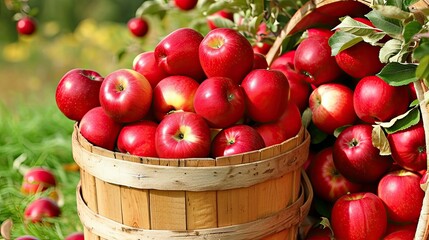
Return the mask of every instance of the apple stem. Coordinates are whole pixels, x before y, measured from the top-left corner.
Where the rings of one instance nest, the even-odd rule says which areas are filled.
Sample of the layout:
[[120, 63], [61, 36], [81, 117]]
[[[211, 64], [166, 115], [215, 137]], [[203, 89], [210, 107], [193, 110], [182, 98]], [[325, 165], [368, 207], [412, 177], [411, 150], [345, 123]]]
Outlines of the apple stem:
[[[429, 148], [429, 115], [426, 102], [424, 98], [424, 92], [428, 89], [422, 84], [424, 83], [420, 80], [413, 82], [415, 88], [417, 97], [419, 102], [420, 112], [421, 110], [423, 124], [425, 131], [425, 136], [426, 152]], [[415, 235], [415, 240], [420, 240], [427, 239], [429, 235], [428, 223], [429, 209], [429, 191], [426, 190], [422, 205], [422, 207]], [[429, 166], [429, 155], [427, 155], [427, 166]]]

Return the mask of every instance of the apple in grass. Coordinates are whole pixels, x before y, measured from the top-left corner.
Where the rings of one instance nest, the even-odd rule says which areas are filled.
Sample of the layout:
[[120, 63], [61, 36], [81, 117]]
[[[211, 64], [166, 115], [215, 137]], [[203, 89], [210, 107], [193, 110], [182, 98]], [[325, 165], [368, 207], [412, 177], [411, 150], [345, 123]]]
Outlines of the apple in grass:
[[158, 83], [160, 81], [168, 76], [168, 74], [163, 71], [159, 66], [155, 60], [154, 53], [153, 51], [147, 51], [149, 52], [144, 52], [139, 54], [134, 58], [133, 63], [133, 69], [141, 74], [146, 77], [146, 78], [149, 82], [153, 90]]
[[347, 240], [377, 240], [382, 239], [386, 231], [387, 223], [387, 214], [382, 200], [376, 194], [365, 192], [361, 192], [359, 193], [353, 193], [344, 195], [335, 202], [331, 211], [331, 220], [330, 222], [336, 239]]
[[390, 85], [380, 78], [376, 76], [368, 76], [359, 80], [354, 90], [353, 101], [353, 106], [358, 117], [363, 121], [369, 123], [375, 123], [376, 121], [383, 122], [389, 121], [394, 117], [398, 116], [406, 112], [410, 103], [409, 90], [409, 86], [392, 86]]
[[227, 28], [216, 28], [218, 29], [211, 30], [204, 38], [199, 46], [199, 57], [201, 65], [207, 77], [227, 77], [240, 84], [244, 77], [252, 70], [253, 64], [254, 53], [251, 45], [247, 39], [236, 30]]
[[195, 113], [191, 112], [176, 112], [167, 116], [160, 122], [155, 135], [155, 145], [158, 156], [162, 158], [191, 158], [208, 157], [210, 152], [210, 141], [211, 135], [210, 128], [202, 117]]
[[404, 224], [417, 222], [419, 218], [424, 196], [424, 192], [420, 187], [420, 182], [421, 176], [416, 173], [404, 169], [391, 172], [388, 173], [381, 178], [378, 184], [378, 195], [383, 201], [386, 207], [388, 219], [393, 222]]
[[198, 81], [202, 81], [206, 78], [199, 59], [199, 46], [203, 39], [203, 35], [195, 30], [190, 28], [180, 28], [165, 36], [155, 47], [154, 52], [155, 60], [161, 69], [169, 75], [181, 75], [190, 77]]
[[61, 78], [56, 88], [55, 97], [57, 106], [62, 113], [68, 118], [75, 121], [80, 121], [85, 113], [91, 109], [100, 105], [99, 96], [100, 88], [104, 79], [100, 74], [92, 70], [76, 68], [69, 71]]
[[34, 167], [32, 168], [31, 168], [24, 174], [21, 188], [21, 192], [25, 193], [26, 194], [33, 194], [47, 190], [48, 188], [55, 187], [56, 185], [56, 178], [52, 171], [42, 167]]
[[416, 172], [427, 169], [427, 156], [425, 140], [425, 131], [422, 123], [421, 122], [415, 125], [403, 130], [389, 134], [388, 133], [387, 139], [389, 143], [392, 158], [398, 165], [405, 169]]
[[153, 96], [152, 109], [156, 119], [160, 121], [167, 115], [175, 111], [180, 111], [195, 112], [194, 105], [194, 97], [199, 85], [197, 81], [189, 77], [183, 76], [170, 76], [160, 81], [157, 85], [153, 90]]
[[331, 56], [331, 48], [329, 45], [327, 36], [313, 36], [305, 39], [299, 44], [296, 50], [294, 60], [294, 64], [296, 71], [302, 75], [304, 80], [308, 82], [317, 86], [326, 83], [335, 81], [339, 79], [343, 74], [343, 72], [337, 64], [334, 56]]
[[294, 102], [289, 102], [283, 113], [277, 121], [266, 123], [257, 123], [254, 127], [262, 137], [266, 146], [270, 146], [281, 143], [297, 135], [302, 127], [302, 120], [300, 111]]
[[290, 88], [289, 83], [285, 75], [280, 71], [276, 70], [256, 69], [247, 74], [241, 84], [245, 94], [246, 107], [247, 111], [246, 114], [253, 120], [260, 123], [263, 123], [275, 121], [280, 118], [289, 101]]
[[194, 98], [194, 111], [205, 119], [211, 128], [223, 128], [228, 127], [236, 123], [243, 118], [245, 110], [245, 98], [243, 90], [237, 83], [228, 78], [222, 77], [212, 77], [203, 81], [196, 90]]
[[113, 151], [115, 147], [118, 135], [122, 127], [121, 123], [115, 121], [105, 113], [104, 109], [100, 106], [92, 109], [86, 113], [82, 119], [79, 124], [79, 130], [83, 137], [91, 143], [97, 146]]
[[358, 119], [353, 108], [353, 90], [343, 84], [337, 83], [327, 83], [319, 86], [314, 90], [312, 92], [309, 97], [309, 107], [312, 113], [312, 121], [316, 127], [325, 133], [332, 134], [338, 128], [347, 125], [351, 125]]
[[84, 240], [84, 233], [80, 232], [76, 232], [72, 233], [66, 236], [67, 237], [63, 240]]
[[118, 122], [124, 123], [133, 122], [143, 119], [150, 109], [152, 100], [152, 88], [149, 82], [142, 74], [130, 69], [119, 69], [107, 75], [100, 89], [100, 103], [107, 115], [108, 115], [113, 119]]
[[135, 122], [123, 126], [118, 136], [117, 143], [118, 150], [121, 152], [144, 157], [157, 157], [155, 142], [155, 134], [158, 126], [157, 122], [146, 120]]
[[24, 212], [24, 219], [27, 221], [35, 223], [42, 222], [46, 220], [46, 218], [50, 218], [59, 217], [61, 213], [61, 209], [60, 208], [56, 202], [49, 198], [44, 197], [40, 197], [29, 204], [26, 208]]
[[392, 165], [393, 159], [389, 156], [382, 156], [377, 148], [373, 146], [372, 139], [372, 126], [368, 124], [355, 124], [344, 129], [338, 136], [333, 145], [333, 160], [336, 167], [341, 174], [353, 182], [362, 183], [369, 183], [377, 181], [387, 172]]
[[211, 145], [211, 153], [212, 157], [228, 156], [242, 153], [261, 149], [265, 147], [265, 144], [263, 139], [257, 131], [252, 127], [248, 125], [243, 124], [239, 124], [226, 128], [222, 129], [214, 138]]
[[355, 193], [361, 191], [362, 187], [362, 184], [352, 182], [341, 174], [337, 169], [334, 163], [333, 158], [333, 147], [326, 147], [317, 153], [310, 164], [308, 170], [308, 174], [314, 190], [315, 194], [322, 199], [329, 202], [334, 203], [338, 199], [344, 195], [351, 193]]
[[16, 240], [38, 240], [40, 239], [34, 236], [28, 235], [23, 235], [25, 236], [21, 236], [15, 239]]

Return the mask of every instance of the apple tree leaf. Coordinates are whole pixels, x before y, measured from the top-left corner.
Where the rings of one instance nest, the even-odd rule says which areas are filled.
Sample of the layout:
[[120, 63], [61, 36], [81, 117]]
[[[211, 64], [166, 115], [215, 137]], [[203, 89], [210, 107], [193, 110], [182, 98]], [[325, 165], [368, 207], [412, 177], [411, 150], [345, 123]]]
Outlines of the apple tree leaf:
[[383, 132], [383, 128], [379, 125], [374, 125], [372, 131], [372, 142], [373, 146], [380, 150], [379, 154], [383, 156], [386, 156], [391, 154], [390, 146], [384, 131]]
[[226, 1], [216, 1], [211, 4], [210, 5], [204, 13], [207, 16], [211, 15], [219, 11], [227, 8], [228, 6], [228, 2]]
[[428, 55], [424, 57], [420, 60], [420, 61], [417, 67], [416, 72], [416, 76], [418, 79], [422, 79], [425, 80], [429, 79], [429, 55]]
[[411, 21], [404, 26], [404, 29], [403, 34], [405, 43], [409, 43], [413, 38], [416, 34], [420, 32], [422, 28], [422, 24], [417, 21]]
[[328, 136], [329, 135], [323, 132], [319, 129], [311, 122], [307, 128], [310, 134], [311, 138], [311, 143], [313, 144], [317, 144], [321, 143], [326, 139], [327, 139]]
[[356, 20], [349, 16], [346, 16], [346, 17], [342, 19], [341, 23], [335, 27], [334, 28], [333, 30], [339, 30], [349, 32], [354, 34], [360, 36], [368, 35], [378, 29], [374, 28], [361, 22]]
[[366, 17], [372, 22], [375, 27], [381, 30], [389, 35], [399, 39], [401, 38], [402, 30], [402, 24], [400, 20], [388, 18], [382, 15], [379, 11], [375, 10], [373, 10], [368, 13], [364, 16]]
[[413, 54], [413, 58], [417, 60], [421, 60], [424, 57], [428, 55], [429, 55], [429, 41], [425, 41], [425, 39], [423, 39], [417, 48], [414, 49]]
[[414, 4], [420, 0], [403, 0], [403, 5], [408, 8], [410, 6]]
[[389, 40], [384, 44], [380, 50], [379, 54], [379, 58], [382, 63], [395, 62], [399, 62], [400, 58], [402, 58], [402, 41], [393, 38]]
[[145, 15], [156, 15], [159, 13], [168, 9], [168, 5], [161, 1], [144, 1], [140, 7], [136, 10], [136, 17], [141, 17]]
[[388, 122], [384, 122], [378, 123], [381, 127], [383, 127], [385, 131], [389, 134], [406, 129], [417, 124], [420, 120], [420, 111], [418, 107], [413, 107], [413, 108], [409, 110], [405, 113], [398, 116], [392, 119]]
[[371, 7], [376, 11], [377, 11], [383, 16], [387, 18], [400, 20], [404, 20], [412, 17], [412, 14], [409, 12], [403, 10], [402, 7], [402, 1], [399, 1], [401, 5], [401, 6], [381, 5], [375, 5]]
[[394, 86], [401, 86], [406, 85], [417, 80], [416, 75], [416, 70], [417, 66], [416, 64], [406, 63], [391, 62], [386, 65], [377, 75], [379, 77], [388, 83], [389, 85]]
[[338, 54], [340, 52], [362, 41], [362, 37], [354, 35], [354, 34], [348, 32], [340, 31], [336, 31], [329, 39], [329, 44], [331, 47], [331, 55], [334, 56]]
[[212, 15], [210, 16], [207, 17], [207, 18], [213, 21], [214, 25], [220, 28], [233, 28], [235, 27], [235, 23], [229, 19], [220, 16]]

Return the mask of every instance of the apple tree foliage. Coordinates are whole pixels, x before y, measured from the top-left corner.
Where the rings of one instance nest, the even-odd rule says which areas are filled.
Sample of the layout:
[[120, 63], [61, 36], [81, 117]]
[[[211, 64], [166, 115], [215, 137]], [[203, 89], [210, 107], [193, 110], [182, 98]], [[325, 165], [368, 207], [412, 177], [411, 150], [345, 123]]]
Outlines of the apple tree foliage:
[[[380, 61], [387, 64], [377, 75], [389, 84], [393, 86], [401, 86], [414, 83], [418, 84], [421, 79], [427, 89], [429, 85], [429, 34], [428, 30], [429, 24], [428, 19], [429, 9], [416, 10], [411, 6], [417, 2], [416, 0], [388, 0], [386, 1], [376, 0], [371, 7], [371, 11], [365, 15], [373, 24], [374, 28], [366, 25], [347, 16], [341, 19], [341, 23], [335, 27], [336, 31], [329, 41], [332, 51], [332, 55], [336, 55], [341, 51], [350, 47], [362, 41], [366, 42], [372, 45], [381, 47], [379, 55]], [[425, 110], [428, 97], [422, 96], [411, 104], [410, 109], [406, 113], [396, 117], [389, 122], [381, 122], [374, 125], [373, 138], [374, 145], [380, 149], [382, 154], [388, 155], [390, 152], [387, 141], [385, 137], [385, 133], [391, 133], [405, 129], [418, 123], [421, 117], [421, 113]], [[389, 40], [385, 41], [387, 35]]]

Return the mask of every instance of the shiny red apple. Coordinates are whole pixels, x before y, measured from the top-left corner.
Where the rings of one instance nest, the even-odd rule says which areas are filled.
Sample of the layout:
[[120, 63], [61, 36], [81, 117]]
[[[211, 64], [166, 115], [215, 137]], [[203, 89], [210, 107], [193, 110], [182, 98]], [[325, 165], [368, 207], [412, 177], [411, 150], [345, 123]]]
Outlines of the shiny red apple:
[[332, 134], [337, 128], [353, 124], [357, 119], [357, 117], [353, 107], [353, 90], [345, 85], [338, 83], [327, 83], [319, 86], [314, 90], [312, 92], [309, 97], [309, 107], [312, 113], [312, 120], [315, 126], [322, 131], [328, 134]]
[[236, 123], [243, 118], [245, 110], [245, 98], [243, 90], [237, 83], [228, 78], [222, 77], [213, 77], [205, 80], [201, 83], [195, 93], [194, 100], [194, 104], [195, 112], [201, 116], [206, 120], [210, 127], [215, 128], [223, 128], [228, 127]]
[[131, 18], [127, 23], [128, 30], [135, 36], [138, 37], [142, 37], [146, 36], [149, 30], [149, 25], [146, 19], [145, 19], [141, 17], [134, 17], [136, 18]]
[[133, 122], [138, 121], [144, 118], [150, 109], [152, 101], [152, 88], [149, 82], [142, 74], [130, 69], [119, 69], [107, 75], [100, 88], [100, 103], [107, 115], [108, 115], [116, 121], [123, 123]]
[[155, 146], [159, 157], [164, 158], [191, 158], [208, 157], [210, 152], [210, 139], [211, 135], [210, 128], [202, 117], [195, 113], [191, 112], [176, 112], [166, 116], [160, 123], [155, 135]]
[[72, 233], [67, 236], [66, 237], [64, 240], [84, 240], [84, 233], [80, 232], [76, 232]]
[[194, 112], [194, 97], [199, 85], [197, 81], [191, 78], [184, 76], [170, 76], [160, 81], [157, 85], [153, 90], [153, 97], [152, 110], [156, 118], [160, 121], [167, 115], [172, 112], [177, 111], [183, 111]]
[[104, 78], [96, 72], [91, 70], [77, 68], [69, 71], [62, 77], [57, 86], [55, 96], [57, 106], [62, 113], [68, 118], [75, 121], [80, 121], [85, 113], [95, 107], [100, 106], [99, 95], [101, 85]]
[[49, 198], [43, 197], [42, 197], [35, 200], [29, 204], [26, 208], [24, 212], [24, 218], [26, 221], [30, 221], [34, 223], [39, 222], [43, 222], [46, 218], [50, 218], [59, 217], [61, 213], [61, 210], [56, 202]]
[[55, 187], [56, 185], [56, 178], [52, 171], [46, 168], [40, 167], [35, 167], [31, 168], [24, 174], [21, 188], [21, 192], [22, 192], [26, 194], [33, 194], [47, 190], [48, 188]]
[[36, 21], [32, 17], [28, 16], [25, 16], [17, 21], [16, 28], [18, 33], [24, 35], [31, 35], [36, 31], [37, 27]]
[[155, 142], [155, 135], [158, 125], [155, 121], [143, 120], [137, 122], [131, 123], [123, 126], [118, 136], [117, 145], [120, 152], [127, 153], [134, 155], [145, 157], [157, 157]]
[[214, 138], [212, 142], [211, 150], [211, 154], [213, 157], [228, 156], [242, 153], [261, 149], [265, 147], [264, 140], [256, 130], [252, 127], [248, 125], [243, 124], [239, 124], [224, 129], [219, 132]]
[[330, 222], [336, 239], [347, 240], [380, 240], [385, 235], [387, 224], [387, 217], [385, 208], [382, 200], [376, 195], [372, 193], [361, 192], [357, 193], [347, 194], [338, 199], [333, 206], [331, 213], [331, 220]]
[[149, 82], [153, 90], [158, 83], [160, 81], [168, 76], [168, 74], [163, 71], [159, 66], [155, 60], [154, 53], [153, 51], [147, 51], [149, 52], [144, 52], [139, 54], [134, 58], [133, 63], [133, 69], [141, 74], [146, 77], [146, 78]]
[[79, 124], [79, 130], [83, 137], [93, 144], [100, 147], [110, 150], [114, 150], [116, 144], [117, 138], [122, 127], [122, 124], [115, 121], [107, 115], [102, 107], [96, 107], [87, 112], [82, 119]]
[[190, 77], [198, 81], [201, 81], [205, 79], [205, 75], [200, 63], [199, 54], [199, 48], [200, 44], [204, 38], [202, 34], [195, 30], [190, 28], [180, 28], [175, 30], [166, 36], [155, 46], [154, 53], [155, 59], [161, 69], [165, 71], [169, 75], [181, 75]]
[[188, 11], [194, 9], [196, 6], [198, 2], [198, 0], [174, 0], [174, 3], [177, 8], [184, 11]]
[[233, 13], [226, 10], [220, 10], [216, 12], [207, 17], [207, 23], [210, 30], [212, 30], [218, 28], [218, 26], [216, 26], [215, 21], [216, 18], [222, 18], [227, 19], [231, 21], [233, 21]]
[[286, 107], [289, 101], [290, 88], [288, 80], [282, 72], [277, 70], [256, 69], [247, 74], [241, 84], [245, 94], [247, 114], [252, 120], [262, 123], [270, 122], [278, 120]]
[[207, 77], [227, 77], [239, 84], [251, 70], [253, 66], [253, 50], [251, 44], [244, 36], [234, 29], [224, 28], [216, 28], [218, 29], [211, 30], [203, 39], [199, 47], [199, 58], [203, 69]]
[[373, 146], [372, 139], [372, 126], [368, 124], [355, 124], [357, 125], [350, 126], [344, 129], [338, 136], [334, 143], [333, 156], [333, 160], [336, 167], [341, 174], [353, 182], [362, 183], [369, 183], [377, 181], [388, 171], [391, 166], [393, 161], [390, 156], [382, 156], [377, 148]]

